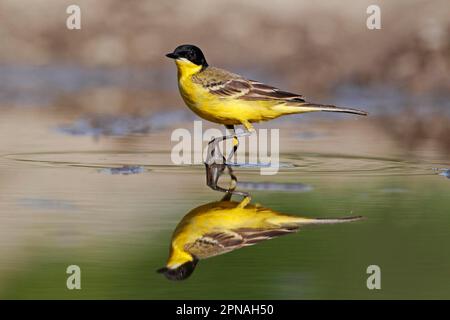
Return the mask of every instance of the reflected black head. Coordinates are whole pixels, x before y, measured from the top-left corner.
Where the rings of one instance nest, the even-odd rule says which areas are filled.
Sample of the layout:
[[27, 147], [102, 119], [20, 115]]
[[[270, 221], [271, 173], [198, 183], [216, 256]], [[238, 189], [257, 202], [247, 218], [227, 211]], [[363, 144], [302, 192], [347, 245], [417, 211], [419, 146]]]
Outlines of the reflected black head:
[[174, 269], [172, 269], [165, 267], [162, 268], [157, 270], [158, 273], [163, 273], [166, 277], [167, 279], [176, 281], [183, 280], [187, 279], [193, 272], [195, 268], [198, 261], [198, 259], [193, 259], [195, 260], [187, 262]]
[[193, 45], [181, 45], [176, 48], [173, 53], [166, 54], [166, 56], [173, 59], [177, 59], [184, 58], [199, 66], [207, 67], [208, 65], [204, 56], [201, 50], [197, 47]]

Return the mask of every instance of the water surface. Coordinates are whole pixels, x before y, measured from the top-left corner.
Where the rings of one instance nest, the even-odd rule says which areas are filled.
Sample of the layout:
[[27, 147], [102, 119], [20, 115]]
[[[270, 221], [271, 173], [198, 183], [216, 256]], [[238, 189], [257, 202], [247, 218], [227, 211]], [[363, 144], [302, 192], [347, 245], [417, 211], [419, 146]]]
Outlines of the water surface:
[[[450, 162], [436, 152], [414, 157], [396, 148], [380, 148], [393, 143], [381, 135], [376, 145], [370, 146], [374, 135], [366, 134], [359, 122], [346, 123], [343, 128], [355, 127], [350, 135], [341, 129], [333, 131], [338, 124], [327, 122], [313, 128], [321, 134], [309, 139], [300, 139], [311, 127], [282, 129], [281, 161], [292, 164], [273, 176], [261, 176], [256, 168], [236, 168], [235, 173], [241, 183], [238, 188], [251, 192], [253, 202], [280, 212], [309, 217], [331, 217], [363, 215], [365, 220], [347, 224], [311, 226], [292, 234], [202, 261], [191, 278], [183, 282], [171, 282], [155, 271], [166, 263], [172, 231], [183, 216], [195, 207], [220, 199], [223, 195], [206, 187], [203, 165], [173, 165], [170, 161], [170, 129], [120, 136], [69, 135], [54, 129], [71, 118], [59, 113], [45, 114], [38, 110], [3, 110], [0, 129], [1, 148], [0, 163], [0, 298], [79, 298], [190, 299], [229, 298], [242, 299], [439, 298], [450, 298], [450, 257], [447, 246], [450, 241], [450, 180], [442, 173], [450, 167]], [[382, 273], [382, 289], [370, 291], [366, 286], [366, 267], [374, 264], [380, 266]], [[77, 264], [82, 269], [82, 290], [66, 289], [66, 267]]]

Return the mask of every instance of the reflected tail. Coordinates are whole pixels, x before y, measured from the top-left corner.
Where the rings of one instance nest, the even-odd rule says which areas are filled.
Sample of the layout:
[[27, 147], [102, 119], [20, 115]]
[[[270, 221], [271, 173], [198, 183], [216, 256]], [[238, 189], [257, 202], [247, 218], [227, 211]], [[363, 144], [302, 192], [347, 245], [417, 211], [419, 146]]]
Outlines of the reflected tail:
[[358, 221], [364, 219], [364, 217], [362, 216], [347, 216], [349, 217], [331, 218], [314, 218], [310, 219], [306, 218], [300, 218], [299, 224], [301, 225], [308, 224], [333, 224], [351, 222]]
[[278, 216], [270, 219], [269, 220], [270, 223], [278, 225], [281, 227], [287, 227], [291, 226], [300, 227], [305, 225], [324, 224], [334, 224], [352, 222], [359, 221], [365, 218], [362, 216], [352, 216], [336, 218], [309, 218], [294, 216]]

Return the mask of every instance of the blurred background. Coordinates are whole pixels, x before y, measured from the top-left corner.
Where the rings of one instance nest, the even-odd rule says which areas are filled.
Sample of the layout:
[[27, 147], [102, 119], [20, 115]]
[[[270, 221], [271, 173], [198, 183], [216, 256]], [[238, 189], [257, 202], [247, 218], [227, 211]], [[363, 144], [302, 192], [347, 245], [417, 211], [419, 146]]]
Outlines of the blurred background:
[[[65, 12], [71, 2], [55, 0], [31, 1], [13, 1], [1, 0], [0, 5], [0, 29], [2, 40], [0, 55], [0, 103], [2, 109], [16, 107], [41, 107], [41, 115], [48, 113], [69, 113], [75, 117], [90, 114], [103, 115], [101, 123], [89, 124], [94, 128], [112, 120], [104, 115], [137, 115], [147, 117], [156, 111], [179, 111], [175, 117], [178, 121], [190, 116], [176, 92], [174, 65], [164, 55], [180, 44], [191, 43], [203, 48], [210, 64], [232, 70], [304, 95], [314, 101], [332, 102], [362, 107], [377, 115], [402, 113], [402, 117], [383, 119], [381, 127], [405, 146], [416, 147], [424, 140], [435, 139], [445, 151], [450, 150], [448, 121], [441, 119], [442, 112], [448, 116], [450, 73], [450, 18], [446, 1], [378, 1], [382, 15], [382, 30], [368, 30], [366, 26], [367, 8], [372, 1], [330, 1], [319, 2], [286, 0], [279, 3], [268, 1], [190, 1], [188, 5], [182, 1], [161, 2], [157, 1], [78, 1], [82, 14], [82, 30], [68, 30], [65, 25], [68, 16]], [[147, 129], [155, 123], [151, 123], [140, 124]], [[53, 107], [51, 111], [44, 111], [49, 106]]]
[[[74, 297], [119, 297], [125, 298], [210, 297], [212, 278], [223, 288], [228, 280], [215, 278], [222, 265], [246, 268], [248, 261], [258, 261], [257, 272], [243, 274], [251, 283], [240, 291], [226, 290], [215, 298], [373, 298], [358, 281], [364, 281], [364, 274], [353, 277], [374, 257], [362, 251], [369, 246], [385, 264], [394, 264], [398, 273], [390, 273], [394, 289], [375, 297], [449, 297], [448, 285], [450, 260], [435, 245], [450, 239], [443, 226], [448, 226], [449, 199], [450, 109], [450, 17], [448, 1], [403, 0], [395, 1], [338, 0], [228, 1], [191, 0], [187, 1], [0, 0], [0, 225], [0, 297], [73, 297], [65, 288], [65, 265], [84, 262], [91, 270], [91, 290]], [[302, 267], [285, 264], [273, 278], [266, 278], [269, 271], [277, 268], [262, 252], [280, 252], [276, 242], [247, 256], [219, 257], [216, 264], [198, 271], [197, 277], [211, 283], [204, 287], [200, 281], [175, 289], [152, 271], [164, 264], [171, 231], [182, 216], [198, 204], [220, 197], [205, 187], [202, 166], [177, 167], [170, 164], [171, 131], [179, 126], [191, 130], [196, 117], [185, 107], [177, 91], [175, 65], [164, 54], [185, 43], [201, 46], [209, 63], [305, 96], [312, 101], [354, 107], [370, 111], [369, 118], [324, 114], [286, 117], [258, 127], [281, 128], [281, 150], [286, 161], [296, 164], [296, 169], [283, 171], [270, 181], [282, 183], [305, 183], [312, 186], [303, 196], [302, 206], [310, 215], [327, 216], [354, 212], [374, 217], [366, 227], [345, 226], [321, 234], [323, 240], [335, 237], [347, 242], [323, 247], [318, 236], [280, 240], [292, 245], [304, 239], [302, 250], [318, 258], [299, 262]], [[276, 209], [300, 213], [296, 194], [280, 192], [268, 197], [267, 190], [254, 192]], [[81, 30], [66, 29], [66, 8], [74, 3], [81, 7]], [[381, 30], [366, 29], [367, 9], [372, 3], [381, 6]], [[402, 276], [403, 266], [395, 264], [396, 253], [384, 250], [396, 241], [404, 259], [416, 267]], [[341, 268], [347, 282], [322, 265], [326, 261]], [[421, 279], [425, 271], [434, 278], [411, 285], [408, 278]], [[388, 214], [392, 208], [410, 218], [397, 220]], [[243, 179], [265, 182], [260, 176], [242, 172]], [[422, 265], [417, 260], [419, 255], [430, 255], [428, 264]], [[378, 247], [372, 240], [383, 232], [385, 239]], [[424, 212], [431, 213], [426, 225], [420, 229]], [[405, 249], [420, 239], [416, 253]], [[262, 294], [256, 282], [275, 295]], [[345, 234], [352, 228], [358, 243]], [[303, 285], [301, 290], [291, 285], [293, 279]], [[361, 255], [355, 258], [343, 253], [351, 251]], [[219, 126], [204, 122], [204, 128]]]

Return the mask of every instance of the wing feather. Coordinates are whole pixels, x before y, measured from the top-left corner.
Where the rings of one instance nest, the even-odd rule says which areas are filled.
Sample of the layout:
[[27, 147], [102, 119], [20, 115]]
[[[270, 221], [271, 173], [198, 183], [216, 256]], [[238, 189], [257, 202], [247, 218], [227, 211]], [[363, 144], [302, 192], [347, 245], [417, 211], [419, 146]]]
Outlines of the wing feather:
[[244, 241], [242, 237], [238, 234], [234, 232], [230, 231], [225, 231], [221, 232], [214, 232], [203, 235], [201, 238], [196, 239], [193, 243], [189, 243], [185, 245], [185, 250], [197, 257], [201, 259], [207, 258], [228, 252], [236, 249], [242, 247]]
[[286, 226], [288, 227], [276, 228], [241, 228], [233, 230], [229, 230], [209, 233], [197, 239], [192, 243], [185, 244], [185, 250], [189, 252], [193, 255], [201, 259], [203, 259], [229, 252], [243, 247], [253, 245], [265, 240], [284, 235], [296, 232], [299, 228], [296, 226]]
[[216, 95], [222, 98], [227, 98], [240, 99], [248, 101], [261, 101], [276, 100], [290, 102], [305, 102], [304, 98], [302, 95], [281, 90], [275, 87], [253, 80], [249, 80], [237, 75], [221, 69], [211, 67], [193, 77], [193, 81], [200, 84], [212, 94]]
[[233, 230], [242, 236], [244, 240], [244, 245], [246, 246], [255, 244], [260, 242], [264, 240], [267, 240], [284, 235], [296, 232], [298, 229], [297, 225], [292, 227], [274, 228], [268, 229], [264, 229], [244, 228]]

